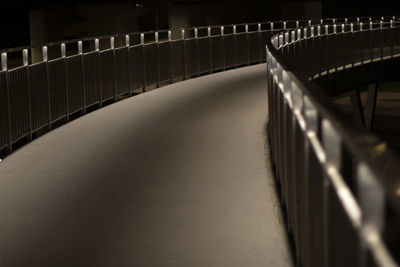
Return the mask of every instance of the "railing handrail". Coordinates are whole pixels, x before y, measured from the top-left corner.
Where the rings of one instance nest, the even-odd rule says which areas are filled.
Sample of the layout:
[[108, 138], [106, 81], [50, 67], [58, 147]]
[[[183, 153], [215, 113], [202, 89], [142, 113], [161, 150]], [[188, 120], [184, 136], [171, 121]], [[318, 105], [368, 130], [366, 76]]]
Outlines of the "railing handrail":
[[[358, 161], [358, 176], [360, 180], [360, 170], [367, 168], [369, 178], [380, 196], [377, 200], [379, 203], [379, 198], [386, 198], [396, 214], [400, 216], [400, 203], [399, 194], [400, 182], [396, 182], [400, 176], [399, 157], [389, 148], [380, 149], [384, 143], [381, 139], [358, 128], [342, 114], [336, 106], [329, 99], [323, 88], [307, 76], [303, 75], [281, 52], [281, 48], [292, 45], [297, 42], [330, 35], [341, 34], [343, 32], [333, 33], [323, 33], [308, 37], [300, 38], [294, 41], [289, 41], [286, 32], [290, 35], [290, 31], [284, 31], [273, 36], [267, 40], [267, 57], [268, 71], [271, 71], [271, 78], [278, 88], [269, 90], [281, 91], [283, 96], [293, 112], [298, 108], [304, 117], [311, 116], [306, 114], [310, 111], [305, 106], [305, 98], [312, 104], [312, 108], [315, 119], [312, 123], [328, 123], [338, 139], [335, 147], [324, 147], [326, 141], [323, 136], [318, 138], [322, 148], [320, 153], [324, 153], [322, 161], [325, 169], [328, 173], [330, 166], [337, 169], [341, 168], [341, 155], [336, 155], [332, 158], [333, 162], [327, 161], [326, 157], [331, 153], [340, 153], [342, 144]], [[362, 217], [362, 222], [359, 229], [361, 238], [374, 255], [379, 264], [387, 264], [381, 266], [397, 266], [386, 248], [370, 242], [369, 237], [365, 233], [373, 227], [373, 235], [378, 243], [383, 241], [380, 235], [382, 215], [377, 215], [382, 212], [383, 207], [378, 211], [372, 210], [363, 203], [366, 193], [362, 191], [364, 185], [361, 181], [359, 192], [361, 192], [360, 198]], [[315, 134], [326, 134], [324, 129], [314, 125]], [[294, 98], [302, 102], [302, 107], [295, 107]], [[384, 193], [379, 193], [379, 185], [383, 185]], [[304, 28], [311, 29], [307, 26], [300, 29], [299, 34], [303, 35]], [[359, 30], [364, 32], [376, 30], [367, 28]], [[379, 221], [368, 225], [370, 219]], [[369, 212], [378, 214], [369, 218]], [[391, 22], [388, 29], [396, 28]], [[296, 53], [302, 53], [301, 49], [297, 48]], [[309, 125], [303, 130], [308, 132]], [[300, 96], [295, 90], [300, 90]], [[342, 201], [343, 206], [347, 204]], [[282, 128], [277, 131], [284, 131]], [[274, 156], [279, 157], [279, 154]]]
[[[45, 56], [41, 62], [30, 64], [28, 58], [28, 48], [23, 48], [23, 67], [7, 68], [7, 53], [18, 52], [18, 48], [2, 51], [2, 69], [0, 73], [0, 106], [5, 103], [0, 116], [4, 116], [8, 124], [4, 128], [0, 119], [0, 131], [7, 139], [0, 135], [1, 149], [8, 147], [11, 153], [14, 143], [27, 136], [29, 142], [32, 138], [32, 132], [37, 132], [40, 127], [50, 130], [54, 122], [61, 119], [68, 121], [72, 112], [86, 112], [86, 108], [96, 105], [100, 108], [105, 101], [117, 101], [122, 94], [131, 96], [136, 89], [145, 92], [147, 86], [160, 87], [161, 83], [184, 80], [189, 77], [254, 63], [262, 63], [267, 56], [267, 66], [273, 75], [275, 86], [283, 92], [294, 84], [301, 95], [302, 106], [294, 116], [304, 116], [304, 127], [315, 127], [314, 132], [305, 128], [306, 138], [312, 139], [314, 148], [320, 152], [318, 160], [322, 162], [320, 167], [329, 175], [336, 177], [335, 190], [338, 198], [346, 198], [349, 202], [344, 204], [349, 219], [355, 228], [361, 231], [360, 235], [370, 236], [376, 234], [378, 238], [371, 241], [366, 237], [362, 239], [371, 247], [376, 240], [381, 241], [379, 227], [365, 228], [364, 222], [366, 211], [340, 176], [340, 171], [337, 162], [332, 162], [332, 151], [325, 149], [326, 136], [317, 136], [322, 133], [317, 127], [330, 129], [336, 146], [334, 155], [342, 144], [364, 164], [358, 169], [367, 168], [373, 177], [372, 182], [380, 188], [382, 182], [386, 189], [390, 186], [383, 181], [376, 181], [376, 177], [388, 177], [387, 169], [382, 168], [382, 161], [391, 166], [390, 175], [396, 177], [400, 174], [400, 170], [393, 162], [398, 163], [398, 157], [391, 151], [387, 149], [377, 157], [369, 153], [376, 145], [381, 143], [380, 139], [351, 126], [346, 122], [346, 118], [340, 116], [321, 88], [303, 74], [277, 50], [276, 42], [283, 38], [282, 32], [288, 32], [294, 29], [304, 29], [302, 23], [310, 27], [314, 25], [311, 20], [293, 20], [287, 21], [243, 24], [224, 26], [209, 26], [200, 29], [208, 29], [204, 38], [198, 36], [199, 27], [181, 31], [180, 39], [171, 40], [171, 30], [153, 31], [120, 35], [110, 35], [96, 38], [78, 39], [45, 44], [42, 48]], [[78, 43], [79, 57], [69, 58], [66, 54], [66, 44]], [[246, 27], [244, 32], [233, 32], [234, 38], [228, 39], [224, 33], [225, 27], [233, 27], [238, 25]], [[54, 60], [47, 57], [47, 47], [58, 46], [61, 52]], [[285, 91], [279, 100], [286, 99], [292, 108], [297, 104], [290, 97], [296, 97], [292, 91]], [[95, 51], [83, 52], [82, 41], [94, 42]], [[396, 209], [400, 211], [400, 203], [395, 195], [386, 195]], [[115, 46], [115, 38], [125, 37], [125, 46], [118, 50]], [[317, 26], [334, 24], [342, 19], [322, 19]], [[373, 20], [367, 17], [343, 19], [349, 24], [353, 19], [356, 23]], [[131, 45], [129, 37], [134, 35], [139, 38], [140, 43]], [[101, 50], [100, 40], [108, 40], [108, 48]], [[160, 32], [168, 34], [166, 42], [159, 40]], [[38, 92], [43, 99], [37, 100], [34, 93]], [[148, 43], [145, 39], [145, 34], [152, 35]], [[266, 38], [267, 54], [264, 48], [263, 38]], [[190, 33], [192, 29], [197, 33], [194, 38]], [[267, 36], [279, 32], [269, 40]], [[37, 122], [34, 129], [33, 122], [34, 115]], [[212, 35], [212, 29], [217, 30], [217, 35]], [[70, 92], [77, 99], [70, 99]], [[87, 104], [87, 96], [93, 98]], [[68, 82], [72, 82], [72, 92]], [[37, 87], [31, 91], [32, 84]], [[398, 18], [391, 16], [390, 21]], [[63, 106], [57, 110], [57, 104]], [[249, 32], [249, 25], [254, 29]], [[73, 105], [70, 111], [70, 100]], [[68, 70], [69, 63], [73, 66]], [[390, 257], [383, 257], [390, 261]], [[317, 116], [323, 117], [320, 121]], [[33, 103], [36, 109], [32, 108]]]
[[[370, 166], [377, 177], [400, 177], [400, 166], [398, 165], [400, 158], [391, 148], [387, 148], [383, 153], [379, 154], [379, 159], [370, 153], [377, 144], [384, 143], [380, 137], [364, 131], [354, 126], [353, 122], [341, 114], [342, 112], [329, 100], [328, 96], [324, 93], [324, 89], [317, 84], [307, 79], [309, 78], [300, 74], [293, 65], [282, 56], [274, 47], [269, 38], [267, 44], [269, 51], [281, 64], [284, 69], [292, 74], [294, 79], [301, 85], [301, 89], [313, 102], [321, 114], [325, 117], [329, 119], [341, 136], [343, 141], [355, 155]], [[391, 190], [390, 189], [388, 196], [400, 214], [400, 197]], [[400, 188], [400, 184], [396, 187], [388, 181], [396, 179], [381, 179], [386, 189]], [[392, 166], [389, 173], [387, 166]], [[386, 162], [386, 166], [381, 165]]]

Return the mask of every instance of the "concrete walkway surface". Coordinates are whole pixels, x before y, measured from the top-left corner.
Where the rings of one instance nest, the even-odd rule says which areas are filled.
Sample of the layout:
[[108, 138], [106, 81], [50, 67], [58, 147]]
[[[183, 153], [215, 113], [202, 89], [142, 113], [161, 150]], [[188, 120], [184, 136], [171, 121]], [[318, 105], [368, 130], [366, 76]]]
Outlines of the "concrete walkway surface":
[[170, 85], [111, 105], [75, 120], [35, 140], [9, 156], [0, 165], [0, 266], [96, 266], [189, 266], [246, 266], [292, 266], [284, 228], [281, 223], [279, 207], [275, 192], [264, 136], [265, 121], [267, 116], [266, 81], [265, 64], [200, 77]]

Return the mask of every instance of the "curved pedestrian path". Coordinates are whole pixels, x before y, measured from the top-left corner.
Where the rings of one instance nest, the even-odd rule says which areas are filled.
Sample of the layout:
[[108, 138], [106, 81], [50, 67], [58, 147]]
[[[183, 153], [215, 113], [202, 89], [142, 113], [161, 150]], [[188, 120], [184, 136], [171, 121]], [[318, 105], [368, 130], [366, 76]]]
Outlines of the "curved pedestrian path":
[[265, 64], [215, 74], [180, 82], [127, 99], [93, 112], [44, 135], [15, 152], [0, 163], [0, 266], [248, 266], [292, 266], [285, 231], [282, 223], [269, 160], [269, 149], [263, 139], [267, 109]]

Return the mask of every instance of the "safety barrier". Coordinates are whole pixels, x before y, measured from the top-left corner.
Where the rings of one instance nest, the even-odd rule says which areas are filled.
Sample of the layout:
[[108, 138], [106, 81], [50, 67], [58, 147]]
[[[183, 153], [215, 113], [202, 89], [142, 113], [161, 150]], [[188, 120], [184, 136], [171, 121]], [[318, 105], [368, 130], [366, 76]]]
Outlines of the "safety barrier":
[[[333, 105], [328, 97], [340, 92], [343, 76], [351, 76], [358, 66], [362, 66], [361, 72], [368, 73], [381, 70], [373, 64], [379, 62], [380, 66], [389, 64], [391, 68], [397, 69], [392, 59], [396, 57], [400, 45], [396, 17], [386, 19], [335, 20], [319, 25], [312, 25], [284, 31], [277, 34], [267, 41], [268, 104], [269, 112], [268, 132], [270, 139], [273, 160], [284, 206], [287, 211], [288, 227], [294, 238], [298, 266], [397, 266], [399, 244], [397, 218], [400, 218], [399, 185], [400, 170], [398, 166], [398, 158], [382, 141], [356, 126]], [[321, 79], [327, 82], [336, 85], [328, 89], [321, 86]], [[365, 81], [359, 79], [358, 83], [362, 85]]]
[[[25, 47], [5, 50], [1, 52], [0, 91], [0, 151], [5, 149], [11, 152], [14, 146], [19, 140], [30, 141], [36, 133], [50, 131], [54, 124], [67, 122], [72, 115], [86, 114], [87, 109], [99, 108], [106, 103], [114, 101], [167, 84], [197, 76], [265, 61], [265, 45], [269, 32], [282, 29], [284, 22], [273, 23], [262, 23], [195, 28], [180, 30], [181, 38], [172, 40], [172, 31], [147, 32], [67, 41], [58, 43], [50, 43], [38, 48]], [[31, 55], [39, 53], [41, 59], [37, 62], [32, 62]], [[294, 28], [296, 22], [285, 22]], [[12, 61], [7, 57], [13, 54]]]
[[[395, 58], [399, 47], [394, 34], [397, 30], [395, 17], [361, 18], [269, 22], [263, 23], [193, 28], [180, 31], [181, 39], [172, 39], [172, 31], [136, 33], [46, 44], [38, 49], [29, 47], [4, 50], [1, 55], [0, 88], [0, 148], [11, 152], [15, 144], [22, 139], [30, 140], [37, 132], [50, 130], [57, 122], [66, 121], [72, 116], [117, 100], [167, 84], [205, 74], [267, 61], [269, 117], [268, 132], [271, 139], [272, 155], [284, 205], [287, 210], [289, 231], [293, 234], [296, 247], [297, 263], [302, 266], [397, 266], [393, 257], [398, 240], [390, 241], [388, 237], [396, 225], [389, 223], [397, 218], [400, 205], [398, 199], [400, 188], [396, 180], [400, 173], [396, 165], [399, 161], [380, 140], [349, 125], [327, 98], [330, 91], [318, 86], [319, 79], [337, 81], [346, 74], [345, 70]], [[9, 54], [22, 54], [21, 65], [16, 67]], [[41, 52], [41, 60], [33, 63], [29, 55]], [[364, 25], [369, 25], [369, 29], [364, 31]], [[335, 90], [341, 87], [336, 83]]]

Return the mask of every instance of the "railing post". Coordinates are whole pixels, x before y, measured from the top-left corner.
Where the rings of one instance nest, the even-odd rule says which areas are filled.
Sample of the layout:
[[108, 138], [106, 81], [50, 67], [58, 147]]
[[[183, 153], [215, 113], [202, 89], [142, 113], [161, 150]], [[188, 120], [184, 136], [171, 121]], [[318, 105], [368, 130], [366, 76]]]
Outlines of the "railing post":
[[7, 67], [7, 63], [8, 65], [7, 60], [7, 53], [2, 53], [1, 56], [1, 61], [2, 71], [6, 71], [8, 70]]
[[373, 57], [373, 37], [372, 33], [373, 27], [372, 21], [370, 21], [369, 24], [370, 34], [369, 32], [370, 40], [370, 61], [372, 67]]
[[183, 79], [186, 80], [187, 78], [187, 74], [186, 57], [186, 46], [185, 35], [185, 31], [183, 28], [181, 31], [181, 36], [183, 48], [183, 63], [182, 61], [183, 67]]
[[390, 55], [391, 59], [393, 59], [394, 53], [393, 45], [394, 35], [393, 24], [393, 20], [390, 20], [391, 37], [390, 39], [391, 41], [390, 51]]
[[[102, 80], [101, 64], [100, 57], [100, 48], [99, 39], [96, 38], [94, 41], [95, 45], [95, 50], [97, 53], [98, 64], [99, 68], [98, 69], [100, 82]], [[99, 83], [99, 108], [103, 107], [102, 106], [102, 98], [103, 100], [102, 93], [102, 82]]]
[[170, 55], [169, 60], [170, 60], [169, 69], [169, 82], [172, 83], [173, 81], [173, 75], [172, 71], [173, 67], [171, 66], [173, 66], [172, 51], [172, 33], [169, 29], [168, 34], [169, 50], [169, 57]]
[[[330, 215], [329, 203], [330, 199], [329, 195], [330, 187], [333, 187], [333, 189], [337, 194], [340, 189], [336, 187], [339, 185], [339, 181], [335, 181], [336, 179], [331, 184], [329, 175], [333, 173], [339, 172], [342, 168], [342, 147], [340, 135], [336, 131], [328, 119], [322, 119], [322, 141], [325, 152], [326, 158], [325, 167], [326, 169], [322, 178], [323, 180], [322, 187], [322, 201], [323, 245], [322, 243], [323, 251], [324, 266], [329, 266], [330, 258], [329, 252], [330, 240], [331, 235], [336, 234], [330, 232], [329, 229], [330, 229], [329, 224], [331, 220]], [[336, 214], [331, 214], [334, 216]]]
[[114, 101], [117, 102], [118, 100], [118, 96], [117, 79], [116, 63], [115, 50], [115, 41], [114, 37], [110, 37], [110, 47], [112, 51], [113, 57], [113, 68], [114, 76], [113, 74], [114, 80]]
[[383, 231], [384, 223], [384, 210], [385, 200], [384, 191], [382, 186], [377, 179], [370, 169], [364, 163], [360, 163], [357, 169], [358, 193], [360, 199], [360, 203], [363, 214], [363, 224], [368, 227], [373, 227], [379, 232]]
[[386, 251], [382, 251], [381, 241], [379, 237], [382, 233], [384, 229], [385, 209], [385, 193], [383, 187], [366, 163], [361, 162], [357, 166], [357, 191], [362, 214], [362, 226], [361, 231], [362, 240], [361, 247], [362, 251], [361, 258], [361, 265], [364, 266], [368, 265], [368, 258], [366, 248], [368, 246], [375, 245], [375, 248], [371, 252], [373, 258], [375, 253], [377, 242], [380, 248], [380, 263], [376, 266], [397, 266], [397, 264], [392, 260], [390, 255]]
[[129, 96], [132, 96], [133, 92], [132, 91], [132, 68], [131, 59], [130, 42], [130, 37], [127, 33], [127, 35], [125, 35], [125, 44], [127, 49], [128, 59], [128, 70], [129, 88]]
[[42, 49], [42, 58], [44, 63], [45, 61], [46, 70], [47, 88], [48, 106], [48, 127], [47, 125], [48, 130], [51, 130], [52, 128], [52, 119], [51, 111], [52, 113], [51, 106], [51, 93], [49, 72], [48, 59], [48, 50], [47, 46], [43, 46]]
[[140, 41], [142, 49], [143, 67], [143, 87], [142, 91], [143, 93], [146, 92], [147, 79], [146, 68], [146, 64], [145, 47], [145, 38], [143, 33], [141, 33], [140, 36]]
[[287, 22], [285, 20], [283, 23], [283, 29], [286, 30], [287, 26]]
[[212, 48], [211, 31], [211, 27], [208, 27], [207, 30], [207, 34], [209, 42], [209, 46], [210, 54], [209, 52], [210, 62], [210, 73], [214, 72], [213, 71], [213, 64], [212, 59], [213, 55]]
[[383, 20], [381, 20], [380, 23], [380, 59], [383, 60]]
[[[306, 39], [306, 44], [308, 45], [309, 41], [314, 48], [314, 46], [315, 42], [314, 37], [315, 32], [314, 27], [315, 26], [311, 26], [310, 29], [310, 39]], [[315, 71], [314, 72], [314, 67], [315, 63], [314, 65], [315, 60], [313, 60], [312, 62], [311, 60], [312, 64], [306, 64], [307, 69], [307, 73], [311, 73], [310, 72], [311, 69], [314, 73]], [[314, 79], [314, 77], [311, 78]]]
[[299, 21], [297, 19], [296, 24], [296, 28], [299, 28]]
[[245, 25], [246, 40], [246, 44], [247, 58], [247, 65], [250, 65], [250, 50], [249, 52], [250, 47], [249, 43], [250, 41], [249, 39], [248, 24]]
[[69, 94], [68, 90], [69, 90], [68, 71], [66, 59], [66, 47], [65, 43], [61, 43], [60, 48], [61, 53], [61, 57], [64, 63], [64, 66], [65, 72], [64, 72], [66, 84], [65, 89], [65, 100], [66, 106], [65, 121], [68, 122], [69, 120], [69, 113], [70, 115], [69, 108]]
[[197, 61], [196, 59], [197, 65], [197, 76], [201, 75], [200, 74], [200, 63], [199, 48], [198, 31], [198, 30], [196, 27], [194, 30], [195, 39], [196, 51], [196, 57]]
[[159, 33], [157, 32], [155, 32], [154, 35], [156, 46], [156, 61], [157, 67], [156, 65], [157, 72], [157, 76], [156, 87], [159, 88], [160, 86], [160, 57], [159, 40]]
[[224, 26], [221, 26], [220, 28], [221, 40], [222, 44], [222, 48], [223, 64], [223, 70], [227, 69], [226, 68], [226, 53], [225, 48], [224, 31]]
[[[311, 266], [312, 260], [313, 257], [322, 256], [320, 255], [311, 254], [316, 252], [313, 248], [313, 240], [321, 241], [322, 236], [320, 236], [321, 232], [317, 234], [311, 226], [311, 222], [317, 218], [320, 224], [323, 217], [322, 210], [320, 210], [313, 208], [316, 191], [313, 188], [316, 179], [320, 179], [323, 177], [312, 175], [312, 172], [315, 167], [316, 162], [312, 158], [312, 146], [310, 140], [318, 138], [318, 112], [316, 108], [309, 98], [305, 95], [303, 95], [303, 115], [305, 120], [305, 146], [303, 158], [304, 158], [306, 164], [305, 169], [304, 182], [303, 180], [305, 194], [304, 203], [306, 210], [310, 210], [305, 214], [305, 238], [306, 236], [305, 245], [305, 261], [304, 266]], [[324, 245], [319, 242], [322, 249]], [[320, 190], [323, 188], [317, 188]], [[320, 202], [323, 199], [319, 199]]]
[[[286, 48], [284, 49], [282, 49], [282, 53], [285, 53], [286, 51], [287, 55], [285, 56], [290, 57], [290, 46], [288, 44], [290, 43], [289, 36], [289, 32], [285, 32], [284, 35], [284, 43], [286, 46]], [[293, 39], [293, 35], [294, 31], [292, 31], [292, 41]]]
[[308, 26], [311, 26], [312, 25], [312, 21], [310, 20], [308, 20]]
[[78, 41], [77, 43], [78, 47], [78, 54], [80, 55], [81, 59], [81, 70], [83, 74], [82, 76], [83, 78], [83, 89], [82, 93], [83, 101], [83, 105], [82, 114], [86, 114], [87, 101], [86, 96], [86, 78], [84, 64], [83, 49], [83, 45], [82, 41]]
[[352, 23], [350, 23], [350, 28], [352, 43], [351, 41], [352, 49], [352, 71], [354, 67], [355, 56], [354, 41], [354, 24]]
[[22, 57], [23, 65], [26, 69], [27, 78], [28, 90], [28, 98], [29, 122], [29, 130], [28, 141], [31, 141], [32, 139], [32, 133], [33, 129], [32, 122], [32, 98], [31, 86], [30, 75], [29, 66], [28, 49], [23, 49], [22, 52]]
[[[361, 22], [360, 21], [359, 25], [361, 33], [361, 37], [362, 41], [364, 38], [364, 36], [363, 29], [364, 31], [363, 27], [363, 23]], [[361, 64], [364, 64], [364, 56], [363, 49], [360, 51], [362, 51], [361, 56]]]
[[[306, 26], [303, 30], [303, 36], [305, 44], [306, 49], [308, 46], [309, 39], [308, 38], [308, 29]], [[308, 71], [309, 67], [307, 63], [306, 65], [306, 60], [304, 60], [304, 57], [307, 57], [308, 52], [307, 54], [303, 54], [303, 60], [302, 58], [303, 65], [302, 63], [303, 68], [307, 70], [307, 73], [309, 73]]]
[[5, 72], [6, 86], [6, 91], [7, 97], [6, 95], [7, 101], [7, 125], [8, 148], [8, 152], [12, 153], [12, 134], [11, 115], [11, 99], [9, 82], [8, 65], [7, 52], [6, 54], [5, 52], [1, 54], [1, 72]]
[[272, 21], [270, 24], [270, 30], [273, 31], [274, 29], [274, 24]]
[[258, 49], [259, 57], [259, 63], [262, 63], [262, 46], [263, 46], [261, 42], [262, 42], [261, 31], [261, 25], [262, 24], [258, 23], [258, 41], [259, 51]]
[[[317, 28], [318, 44], [319, 52], [321, 48], [321, 25], [318, 25]], [[323, 71], [321, 66], [323, 58], [321, 56], [318, 61], [320, 62], [318, 62], [319, 64], [319, 69], [318, 67], [319, 72], [317, 73], [319, 73], [319, 77], [322, 77], [322, 73]]]
[[237, 58], [238, 51], [237, 50], [237, 32], [236, 25], [233, 25], [233, 29], [234, 41], [234, 45], [235, 61], [235, 67], [236, 69], [238, 65]]

